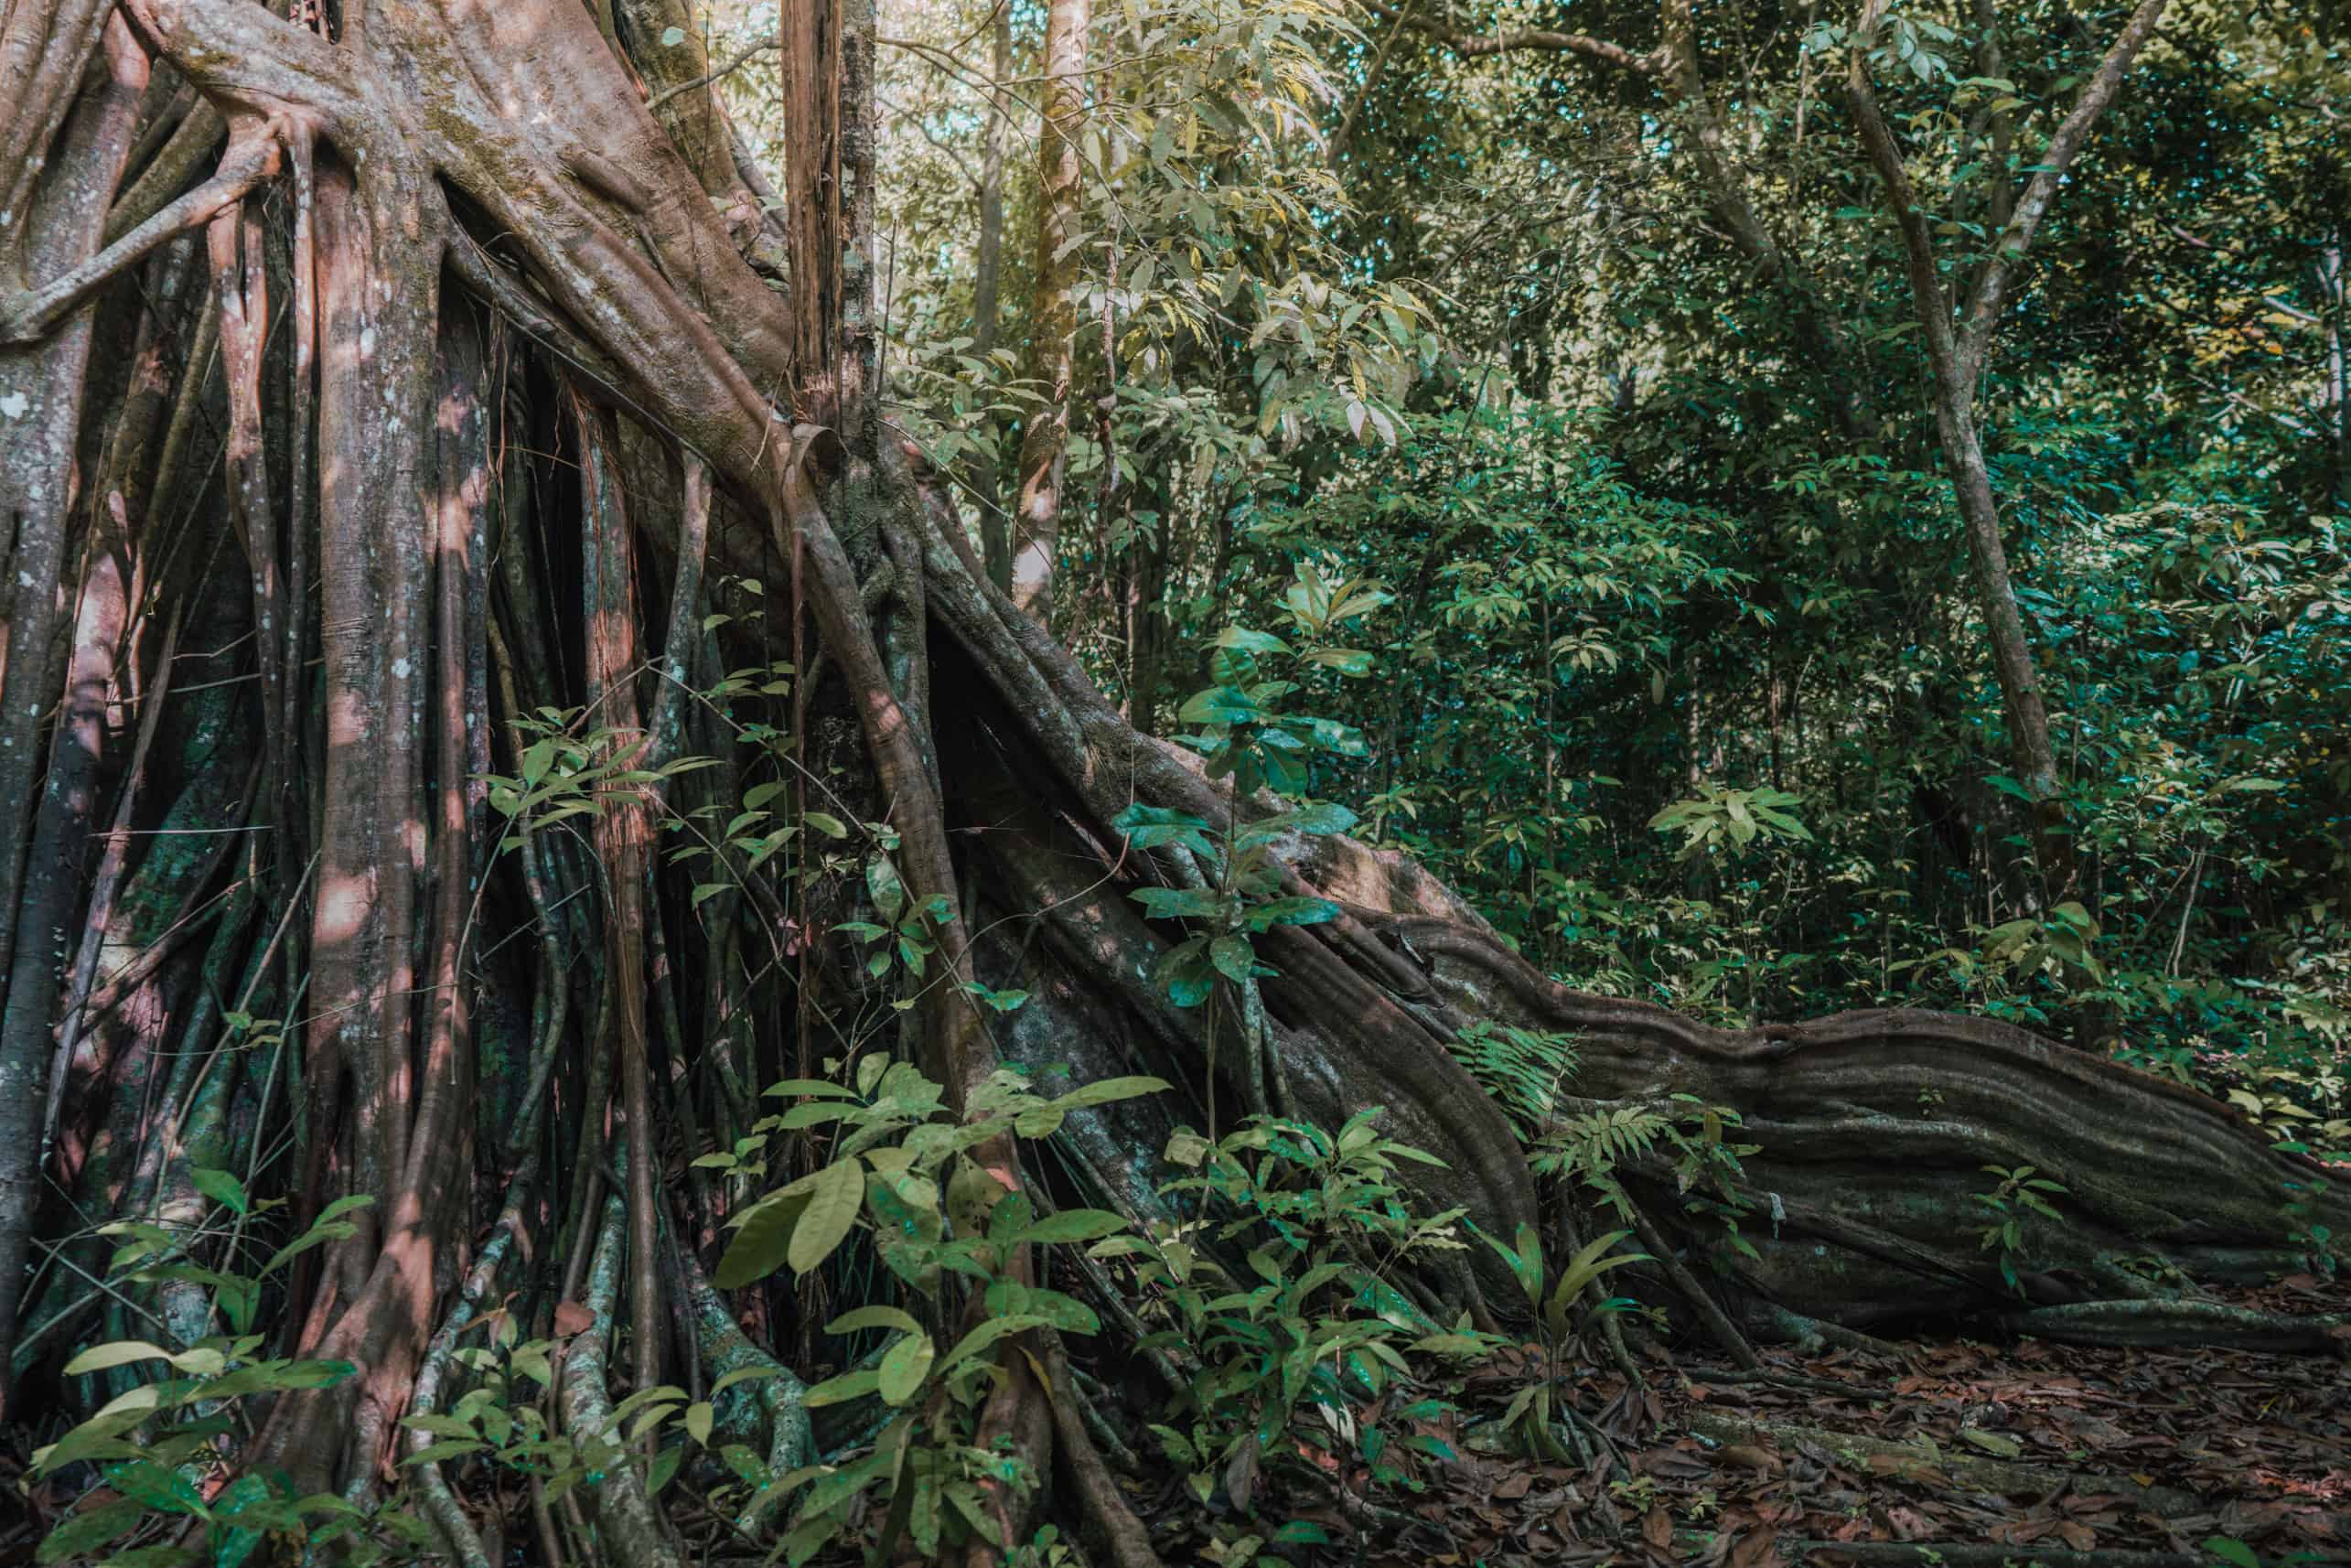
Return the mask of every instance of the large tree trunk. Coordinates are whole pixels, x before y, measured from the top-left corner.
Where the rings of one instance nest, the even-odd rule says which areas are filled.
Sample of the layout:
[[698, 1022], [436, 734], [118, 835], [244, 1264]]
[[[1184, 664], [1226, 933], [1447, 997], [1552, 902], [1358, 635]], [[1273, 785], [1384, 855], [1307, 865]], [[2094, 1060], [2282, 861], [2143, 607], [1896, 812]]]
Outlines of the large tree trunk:
[[[1417, 866], [1336, 837], [1281, 844], [1286, 884], [1339, 903], [1341, 918], [1264, 936], [1266, 1051], [1212, 1051], [1208, 1009], [1180, 1009], [1147, 977], [1168, 940], [1125, 895], [1198, 873], [1167, 852], [1122, 850], [1111, 822], [1136, 801], [1226, 824], [1234, 807], [1187, 753], [1140, 733], [984, 567], [930, 474], [878, 433], [863, 246], [871, 241], [869, 11], [792, 9], [789, 299], [757, 276], [729, 226], [586, 10], [565, 0], [355, 0], [333, 39], [241, 0], [137, 0], [104, 76], [69, 117], [38, 199], [81, 220], [70, 243], [34, 249], [33, 287], [86, 257], [123, 169], [113, 138], [151, 48], [225, 116], [235, 168], [282, 153], [298, 203], [287, 231], [238, 222], [243, 267], [219, 273], [233, 492], [174, 435], [133, 488], [199, 523], [188, 567], [141, 528], [125, 546], [170, 620], [287, 682], [207, 681], [160, 724], [161, 779], [124, 819], [235, 840], [199, 854], [162, 834], [120, 871], [119, 913], [40, 908], [26, 1028], [14, 983], [0, 1087], [0, 1364], [43, 1380], [120, 1305], [46, 1267], [25, 1339], [13, 1337], [35, 1220], [66, 1250], [93, 1212], [188, 1225], [196, 1169], [233, 1166], [304, 1218], [343, 1195], [374, 1199], [355, 1231], [291, 1276], [284, 1346], [354, 1364], [355, 1379], [280, 1399], [254, 1450], [313, 1487], [373, 1487], [412, 1400], [432, 1401], [456, 1336], [507, 1269], [513, 1312], [543, 1332], [568, 1299], [590, 1314], [556, 1402], [577, 1423], [610, 1410], [617, 1366], [659, 1377], [674, 1318], [690, 1380], [812, 1342], [822, 1299], [781, 1290], [720, 1302], [692, 1258], [746, 1195], [703, 1182], [687, 1162], [745, 1133], [762, 1082], [813, 1072], [876, 998], [830, 928], [864, 895], [801, 839], [759, 867], [730, 847], [724, 897], [692, 866], [648, 865], [649, 813], [738, 808], [737, 761], [858, 800], [916, 901], [937, 894], [939, 983], [915, 995], [900, 1045], [961, 1101], [1003, 1063], [1164, 1076], [1176, 1090], [1072, 1115], [1060, 1144], [1090, 1187], [1137, 1217], [1156, 1213], [1154, 1152], [1210, 1106], [1287, 1104], [1325, 1122], [1383, 1105], [1395, 1136], [1441, 1156], [1423, 1194], [1501, 1234], [1538, 1219], [1536, 1187], [1510, 1123], [1454, 1051], [1477, 1020], [1553, 1031], [1582, 1058], [1559, 1110], [1672, 1107], [1676, 1093], [1744, 1110], [1754, 1139], [1744, 1258], [1673, 1200], [1674, 1172], [1636, 1158], [1622, 1172], [1653, 1230], [1722, 1263], [1712, 1288], [1751, 1329], [1802, 1335], [1927, 1316], [2009, 1320], [2051, 1335], [2320, 1340], [2333, 1325], [2273, 1321], [2141, 1283], [2149, 1259], [2204, 1283], [2249, 1279], [2299, 1256], [2298, 1227], [2351, 1227], [2351, 1206], [2213, 1101], [1995, 1024], [1879, 1013], [1734, 1036], [1552, 986]], [[15, 608], [4, 725], [17, 752], [86, 746], [94, 654], [52, 733], [63, 671], [48, 668], [67, 539], [69, 457], [85, 418], [42, 403], [38, 441], [3, 448], [22, 566], [47, 586]], [[675, 784], [607, 779], [596, 833], [519, 830], [516, 854], [489, 855], [471, 775], [545, 766], [524, 725], [568, 712], [605, 746], [692, 745], [727, 760]], [[49, 943], [85, 918], [130, 933], [77, 1012], [56, 1176], [72, 1200], [40, 1204], [24, 1134], [45, 1097], [57, 989]], [[1978, 1240], [1981, 1166], [2034, 1165], [2067, 1185], [2066, 1223], [2034, 1238], [2013, 1290]], [[1042, 1464], [1054, 1444], [1050, 1343], [1007, 1345], [982, 1434]], [[619, 1562], [667, 1560], [643, 1491], [626, 1475], [591, 1489]], [[85, 313], [31, 348], [45, 401], [77, 407], [91, 377]], [[99, 797], [37, 820], [20, 789], [0, 841], [67, 860]], [[676, 684], [789, 661], [789, 687], [679, 711]], [[296, 318], [250, 359], [255, 281], [284, 271]], [[703, 551], [725, 571], [784, 585], [765, 624], [746, 595], [704, 587]], [[206, 1333], [207, 1306], [166, 1284], [154, 1300], [184, 1338]], [[220, 1048], [273, 1007], [288, 1021], [275, 1054]], [[1485, 1261], [1434, 1288], [1507, 1313]], [[773, 1453], [806, 1455], [806, 1412], [773, 1398]], [[135, 643], [130, 675], [162, 698], [172, 643]], [[1008, 1187], [1033, 1181], [1003, 1133], [975, 1154]], [[184, 407], [208, 396], [209, 337], [177, 374]], [[1008, 1017], [982, 1015], [967, 984], [1033, 994]], [[435, 1513], [461, 1559], [484, 1556], [453, 1503]], [[188, 232], [243, 189], [165, 211]], [[99, 258], [91, 285], [138, 264], [130, 240]], [[1048, 63], [1073, 95], [1074, 41]], [[754, 714], [783, 751], [745, 746]]]

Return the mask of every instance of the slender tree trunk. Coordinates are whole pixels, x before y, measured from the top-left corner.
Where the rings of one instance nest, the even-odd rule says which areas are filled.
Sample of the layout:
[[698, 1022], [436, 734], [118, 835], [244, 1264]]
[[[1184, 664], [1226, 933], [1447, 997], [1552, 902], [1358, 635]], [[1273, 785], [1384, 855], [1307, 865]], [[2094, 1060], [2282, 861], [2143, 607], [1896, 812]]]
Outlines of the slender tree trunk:
[[2019, 781], [2031, 797], [2035, 843], [2046, 906], [2075, 896], [2076, 861], [2068, 833], [2049, 720], [2037, 668], [2010, 573], [2001, 516], [1970, 411], [1955, 396], [1938, 398], [1937, 426], [1960, 510], [1987, 642], [2002, 698], [2010, 751]]
[[[999, 338], [1000, 297], [1006, 143], [1014, 107], [1008, 85], [1011, 73], [1011, 4], [1004, 0], [994, 7], [992, 28], [992, 81], [989, 107], [982, 129], [974, 280], [973, 355], [985, 361], [994, 351]], [[997, 453], [992, 449], [973, 455], [964, 466], [964, 481], [978, 505], [984, 563], [989, 579], [1000, 589], [1011, 588], [1011, 520], [1001, 506]]]
[[2336, 505], [2351, 505], [2351, 350], [2346, 349], [2346, 333], [2351, 333], [2346, 303], [2351, 300], [2351, 286], [2347, 286], [2343, 230], [2335, 231], [2313, 267], [2324, 337], [2323, 416], [2330, 450], [2327, 467], [2330, 499]]
[[1039, 198], [1034, 294], [1029, 324], [1028, 368], [1046, 402], [1028, 415], [1020, 454], [1018, 503], [1014, 523], [1012, 595], [1017, 607], [1044, 624], [1050, 619], [1074, 388], [1074, 341], [1078, 325], [1073, 290], [1079, 272], [1075, 245], [1080, 219], [1081, 172], [1079, 138], [1085, 116], [1086, 66], [1091, 0], [1051, 0], [1047, 14], [1039, 147]]

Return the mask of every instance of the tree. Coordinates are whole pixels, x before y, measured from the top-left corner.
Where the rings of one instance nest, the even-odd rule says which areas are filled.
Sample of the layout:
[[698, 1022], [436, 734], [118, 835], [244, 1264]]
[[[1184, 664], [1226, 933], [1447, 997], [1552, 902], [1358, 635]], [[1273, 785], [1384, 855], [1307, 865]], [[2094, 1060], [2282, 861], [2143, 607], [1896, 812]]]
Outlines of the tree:
[[[2163, 0], [2147, 0], [2136, 9], [2037, 159], [2021, 194], [2013, 192], [2008, 169], [2014, 135], [2013, 106], [1990, 112], [1991, 163], [1986, 222], [1996, 236], [1967, 290], [1956, 327], [1930, 226], [1871, 81], [1872, 59], [1879, 51], [1883, 5], [1866, 5], [1853, 34], [1848, 64], [1849, 90], [1858, 127], [1902, 235], [1909, 286], [1928, 348], [1936, 425], [1964, 523], [1979, 597], [2008, 717], [2011, 745], [2023, 788], [2034, 805], [2041, 865], [2053, 901], [2072, 896], [2077, 877], [2042, 683], [2017, 604], [1997, 500], [1977, 427], [1976, 404], [1986, 358], [2021, 266], [2066, 175], [2163, 15]], [[1996, 82], [2002, 70], [1996, 8], [1986, 2], [1976, 6], [1979, 76]]]
[[[762, 1083], [823, 1079], [827, 1058], [895, 1048], [968, 1107], [1006, 1064], [1111, 1081], [1150, 1067], [1176, 1093], [1070, 1112], [1069, 1157], [1139, 1219], [1158, 1202], [1132, 1165], [1206, 1106], [1285, 1106], [1330, 1126], [1378, 1104], [1397, 1138], [1436, 1154], [1422, 1191], [1500, 1236], [1535, 1217], [1534, 1186], [1503, 1115], [1450, 1048], [1476, 1025], [1573, 1037], [1575, 1108], [1605, 1112], [1685, 1094], [1745, 1112], [1776, 1231], [1723, 1284], [1721, 1318], [1745, 1333], [1846, 1333], [1900, 1317], [1972, 1315], [2051, 1335], [2324, 1345], [2332, 1326], [2145, 1294], [2117, 1255], [2229, 1281], [2301, 1255], [2301, 1227], [2351, 1218], [2307, 1158], [2276, 1151], [2209, 1100], [1988, 1021], [1884, 1012], [1732, 1033], [1554, 985], [1417, 865], [1331, 832], [1265, 827], [1282, 803], [1136, 729], [982, 565], [937, 475], [885, 426], [874, 289], [872, 10], [854, 0], [792, 7], [782, 43], [791, 126], [781, 206], [786, 290], [768, 285], [756, 167], [664, 128], [722, 117], [661, 0], [578, 5], [387, 0], [289, 21], [241, 0], [42, 1], [8, 12], [9, 141], [50, 150], [7, 245], [0, 434], [16, 543], [5, 704], [9, 1020], [0, 1036], [0, 1354], [18, 1389], [128, 1311], [187, 1345], [225, 1311], [197, 1268], [224, 1244], [188, 1219], [231, 1175], [240, 1224], [266, 1191], [321, 1245], [286, 1261], [277, 1347], [357, 1375], [282, 1392], [245, 1454], [312, 1490], [369, 1486], [403, 1441], [402, 1414], [430, 1402], [455, 1336], [506, 1278], [548, 1322], [585, 1300], [591, 1327], [562, 1377], [562, 1420], [587, 1431], [617, 1404], [608, 1353], [625, 1328], [639, 1393], [681, 1356], [776, 1364], [822, 1315], [786, 1290], [721, 1299], [702, 1273], [715, 1230], [750, 1195], [697, 1174], [694, 1155], [755, 1145]], [[1197, 894], [1257, 824], [1252, 874], [1291, 906], [1188, 1007], [1154, 972], [1186, 949], [1125, 896]], [[1064, 1359], [1042, 1326], [1000, 1345], [978, 1444], [1090, 1469]], [[2021, 1266], [1980, 1242], [1983, 1165], [2059, 1173], [2066, 1219]], [[1269, 646], [1238, 632], [1187, 724], [1291, 736], [1238, 657]], [[92, 1289], [89, 1212], [167, 1226], [131, 1299]], [[669, 1560], [642, 1479], [620, 1465], [592, 1488], [600, 1524], [630, 1562]], [[1712, 1243], [1712, 1223], [1669, 1205], [1671, 1164], [1644, 1156], [1617, 1167], [1624, 1201], [1660, 1241]], [[996, 1188], [1047, 1197], [1002, 1124], [970, 1151]], [[1075, 94], [1085, 7], [1055, 5], [1054, 104]], [[1035, 342], [1066, 341], [1054, 244], [1041, 246]], [[1508, 1311], [1491, 1262], [1433, 1283], [1455, 1304]], [[1301, 623], [1341, 628], [1370, 602], [1301, 585]], [[137, 725], [105, 723], [103, 671], [136, 671]], [[455, 1555], [482, 1557], [463, 1511], [443, 1498], [434, 1514]], [[806, 1455], [785, 1395], [769, 1409], [775, 1453]], [[1050, 119], [1048, 180], [1075, 177], [1063, 122]], [[102, 815], [112, 827], [87, 893], [75, 873]], [[1115, 1492], [1079, 1489], [1132, 1551]], [[1009, 1529], [1023, 1499], [995, 1480], [986, 1506]], [[72, 655], [52, 660], [65, 604], [78, 604]], [[1004, 1277], [1029, 1285], [1025, 1244], [1007, 1247]]]
[[1072, 292], [1077, 280], [1081, 162], [1079, 132], [1084, 114], [1087, 39], [1091, 19], [1089, 0], [1057, 0], [1048, 7], [1044, 56], [1046, 81], [1038, 146], [1039, 200], [1027, 364], [1041, 386], [1044, 402], [1025, 424], [1019, 458], [1019, 484], [1011, 575], [1015, 603], [1041, 620], [1050, 617], [1072, 407], [1077, 313]]

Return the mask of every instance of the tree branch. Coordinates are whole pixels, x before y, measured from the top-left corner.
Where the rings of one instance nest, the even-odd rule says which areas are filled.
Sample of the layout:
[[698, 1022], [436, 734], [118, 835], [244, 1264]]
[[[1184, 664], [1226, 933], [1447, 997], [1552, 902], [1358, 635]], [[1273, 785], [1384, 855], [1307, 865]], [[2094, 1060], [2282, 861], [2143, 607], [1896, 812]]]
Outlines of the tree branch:
[[1414, 15], [1410, 9], [1367, 0], [1367, 8], [1376, 15], [1394, 21], [1437, 40], [1464, 59], [1484, 58], [1516, 51], [1565, 52], [1642, 75], [1659, 75], [1666, 66], [1662, 48], [1639, 55], [1614, 43], [1586, 35], [1539, 29], [1520, 29], [1481, 35], [1465, 33], [1447, 25]]
[[1979, 373], [1994, 323], [2012, 281], [2056, 195], [2057, 186], [2099, 117], [2120, 94], [2121, 84], [2164, 10], [2165, 0], [2141, 0], [2066, 120], [2060, 124], [1998, 241], [1969, 306], [1966, 323], [1960, 332], [1959, 372], [1971, 384]]
[[275, 134], [264, 132], [233, 139], [212, 179], [176, 199], [102, 251], [48, 283], [0, 302], [0, 345], [28, 345], [46, 336], [105, 283], [175, 236], [202, 225], [232, 206], [276, 170], [280, 142]]
[[1930, 359], [1942, 398], [1963, 409], [1970, 400], [1971, 378], [1961, 377], [1949, 302], [1938, 274], [1932, 239], [1899, 147], [1878, 103], [1869, 72], [1868, 59], [1883, 9], [1882, 0], [1866, 0], [1851, 44], [1848, 66], [1848, 95], [1867, 155], [1884, 184], [1901, 236], [1916, 312], [1927, 335]]

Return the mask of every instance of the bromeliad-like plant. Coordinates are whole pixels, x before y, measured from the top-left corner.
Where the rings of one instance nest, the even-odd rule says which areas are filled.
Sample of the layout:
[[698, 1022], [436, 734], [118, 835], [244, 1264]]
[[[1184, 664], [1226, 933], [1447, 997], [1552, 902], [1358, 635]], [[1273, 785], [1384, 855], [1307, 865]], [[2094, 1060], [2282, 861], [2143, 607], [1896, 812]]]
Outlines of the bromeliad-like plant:
[[[1586, 1243], [1554, 1273], [1547, 1266], [1540, 1235], [1532, 1225], [1519, 1224], [1511, 1245], [1471, 1227], [1510, 1269], [1540, 1326], [1541, 1358], [1536, 1375], [1516, 1392], [1499, 1420], [1508, 1444], [1530, 1458], [1574, 1463], [1585, 1457], [1570, 1450], [1559, 1438], [1553, 1421], [1569, 1415], [1566, 1348], [1575, 1337], [1581, 1318], [1574, 1308], [1605, 1273], [1626, 1265], [1648, 1260], [1646, 1254], [1611, 1252], [1632, 1233], [1623, 1230], [1603, 1233]], [[1626, 1300], [1612, 1298], [1595, 1303], [1595, 1312], [1618, 1311], [1632, 1305]]]

